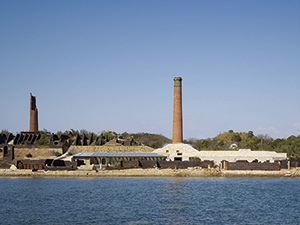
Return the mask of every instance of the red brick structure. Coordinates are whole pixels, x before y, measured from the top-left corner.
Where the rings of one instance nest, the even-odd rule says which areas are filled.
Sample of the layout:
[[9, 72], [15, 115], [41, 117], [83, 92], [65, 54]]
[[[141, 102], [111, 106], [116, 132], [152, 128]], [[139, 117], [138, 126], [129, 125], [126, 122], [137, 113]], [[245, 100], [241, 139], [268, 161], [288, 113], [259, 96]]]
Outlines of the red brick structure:
[[30, 95], [30, 125], [29, 132], [38, 132], [38, 111], [36, 105], [36, 96], [33, 96], [31, 92]]
[[172, 143], [182, 143], [183, 141], [183, 132], [182, 113], [182, 84], [181, 86], [182, 78], [180, 77], [175, 77], [174, 80], [174, 96], [173, 115], [173, 134]]

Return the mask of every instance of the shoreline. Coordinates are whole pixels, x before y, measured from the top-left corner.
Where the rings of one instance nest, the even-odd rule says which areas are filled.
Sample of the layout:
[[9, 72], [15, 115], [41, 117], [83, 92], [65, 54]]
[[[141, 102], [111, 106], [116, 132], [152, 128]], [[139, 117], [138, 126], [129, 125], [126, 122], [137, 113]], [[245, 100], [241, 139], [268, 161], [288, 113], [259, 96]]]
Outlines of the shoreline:
[[138, 168], [136, 169], [110, 170], [105, 170], [96, 172], [95, 170], [91, 171], [83, 171], [79, 170], [73, 171], [48, 171], [40, 170], [33, 172], [32, 170], [28, 170], [24, 169], [20, 170], [0, 169], [0, 177], [31, 177], [35, 178], [50, 177], [54, 178], [79, 177], [84, 178], [91, 177], [89, 178], [98, 177], [204, 177], [210, 178], [217, 177], [247, 177], [260, 178], [285, 177], [300, 178], [300, 170], [298, 169], [291, 170], [271, 171], [262, 171], [258, 170], [254, 171], [240, 170], [222, 170], [213, 168], [209, 169], [200, 169], [196, 168], [180, 169], [142, 169]]

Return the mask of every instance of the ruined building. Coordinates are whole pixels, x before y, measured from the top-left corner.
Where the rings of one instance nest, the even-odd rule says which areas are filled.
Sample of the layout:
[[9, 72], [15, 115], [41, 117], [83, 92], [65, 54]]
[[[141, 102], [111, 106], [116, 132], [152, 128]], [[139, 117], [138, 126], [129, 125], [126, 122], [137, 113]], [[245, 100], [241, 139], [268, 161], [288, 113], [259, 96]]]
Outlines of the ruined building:
[[30, 125], [29, 132], [32, 132], [37, 133], [38, 131], [38, 110], [36, 106], [36, 96], [33, 96], [31, 92], [30, 95]]

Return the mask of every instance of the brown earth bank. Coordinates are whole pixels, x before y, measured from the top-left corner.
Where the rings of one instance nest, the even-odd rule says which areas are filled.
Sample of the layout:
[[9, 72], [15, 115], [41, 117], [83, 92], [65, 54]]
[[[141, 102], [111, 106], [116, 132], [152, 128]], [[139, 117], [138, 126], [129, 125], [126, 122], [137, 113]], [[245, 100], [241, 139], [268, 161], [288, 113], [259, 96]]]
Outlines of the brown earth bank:
[[271, 171], [234, 171], [222, 170], [214, 168], [207, 169], [191, 168], [174, 170], [176, 169], [156, 169], [128, 169], [118, 170], [82, 171], [78, 170], [74, 171], [48, 171], [40, 170], [36, 171], [28, 170], [16, 170], [4, 169], [0, 170], [0, 177], [260, 177], [264, 178], [271, 177], [300, 177], [300, 169], [291, 170]]

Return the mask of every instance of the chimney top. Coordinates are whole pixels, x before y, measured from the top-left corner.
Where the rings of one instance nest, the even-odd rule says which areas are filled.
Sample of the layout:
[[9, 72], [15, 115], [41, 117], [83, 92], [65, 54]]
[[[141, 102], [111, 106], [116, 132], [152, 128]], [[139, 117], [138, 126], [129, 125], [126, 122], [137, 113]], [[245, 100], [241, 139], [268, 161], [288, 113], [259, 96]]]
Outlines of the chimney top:
[[176, 77], [175, 76], [174, 81], [181, 81], [183, 79], [180, 77]]

